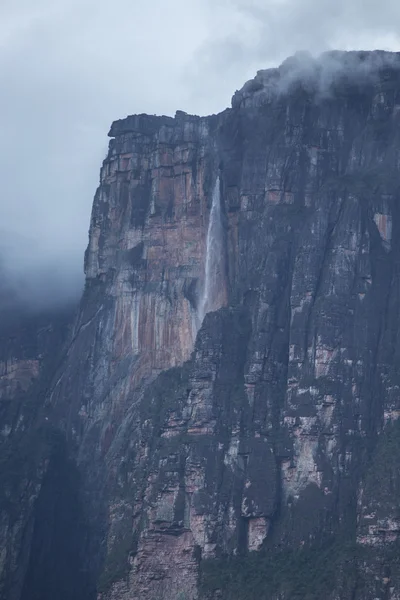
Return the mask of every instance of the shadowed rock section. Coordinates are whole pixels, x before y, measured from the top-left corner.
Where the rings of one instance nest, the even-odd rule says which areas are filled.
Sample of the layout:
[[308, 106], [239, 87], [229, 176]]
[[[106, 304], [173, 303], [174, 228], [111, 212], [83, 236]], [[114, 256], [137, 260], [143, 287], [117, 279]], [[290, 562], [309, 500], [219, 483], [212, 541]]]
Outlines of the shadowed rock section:
[[[17, 600], [56, 594], [57, 582], [64, 582], [65, 598], [79, 592], [67, 582], [69, 575], [98, 600], [239, 600], [263, 597], [269, 600], [399, 600], [399, 463], [400, 152], [400, 64], [398, 56], [385, 53], [333, 53], [307, 67], [296, 57], [275, 70], [262, 71], [233, 96], [232, 107], [219, 115], [197, 117], [178, 112], [174, 118], [133, 115], [111, 125], [109, 149], [94, 200], [88, 249], [85, 258], [86, 285], [79, 309], [64, 335], [32, 327], [27, 338], [4, 334], [0, 367], [1, 443], [12, 468], [4, 471], [0, 527], [0, 598]], [[46, 507], [51, 508], [54, 528], [45, 524]], [[63, 552], [51, 552], [65, 536]], [[53, 438], [63, 441], [55, 454]], [[206, 313], [200, 328], [198, 316]]]

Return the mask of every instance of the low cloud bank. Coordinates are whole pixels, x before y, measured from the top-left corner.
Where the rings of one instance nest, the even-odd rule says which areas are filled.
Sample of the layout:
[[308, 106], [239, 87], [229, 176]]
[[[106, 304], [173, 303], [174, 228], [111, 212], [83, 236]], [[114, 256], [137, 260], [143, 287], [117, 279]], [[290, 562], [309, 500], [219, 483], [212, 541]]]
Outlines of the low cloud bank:
[[249, 80], [233, 97], [233, 105], [243, 98], [254, 93], [264, 96], [266, 100], [277, 95], [284, 95], [299, 86], [315, 95], [317, 101], [334, 96], [339, 86], [348, 85], [354, 87], [372, 85], [378, 81], [384, 74], [398, 72], [400, 75], [400, 53], [377, 51], [370, 52], [362, 51], [345, 52], [341, 51], [328, 51], [316, 57], [307, 52], [299, 52], [285, 60], [279, 68], [267, 69], [258, 71], [254, 79]]

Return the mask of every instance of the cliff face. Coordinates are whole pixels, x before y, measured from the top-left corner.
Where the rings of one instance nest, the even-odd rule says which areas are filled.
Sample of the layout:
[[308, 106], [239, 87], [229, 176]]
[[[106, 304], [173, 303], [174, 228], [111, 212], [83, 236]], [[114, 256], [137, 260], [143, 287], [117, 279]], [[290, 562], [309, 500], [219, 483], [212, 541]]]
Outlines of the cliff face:
[[[400, 599], [400, 570], [398, 565], [400, 422], [399, 381], [400, 231], [400, 58], [383, 53], [329, 54], [315, 64], [294, 58], [275, 70], [263, 71], [234, 96], [231, 109], [205, 119], [178, 112], [174, 118], [137, 115], [114, 123], [93, 207], [89, 244], [85, 259], [86, 288], [59, 363], [48, 368], [46, 379], [40, 372], [36, 353], [26, 358], [13, 349], [7, 351], [7, 365], [0, 380], [0, 392], [11, 407], [21, 390], [36, 408], [23, 434], [16, 437], [18, 419], [6, 432], [18, 449], [31, 431], [36, 431], [39, 455], [14, 469], [27, 494], [10, 493], [17, 505], [20, 537], [10, 543], [7, 505], [1, 531], [4, 599], [97, 598], [104, 600], [188, 600], [198, 598], [329, 598], [337, 600]], [[29, 382], [38, 375], [43, 393], [32, 393]], [[78, 582], [74, 591], [66, 581]]]
[[[46, 519], [39, 519], [40, 506], [53, 477], [56, 448], [63, 446], [62, 436], [52, 427], [42, 413], [43, 404], [55, 370], [62, 359], [62, 348], [67, 338], [72, 317], [72, 309], [43, 313], [28, 313], [15, 301], [13, 306], [3, 303], [0, 313], [0, 511], [0, 597], [10, 599], [38, 597], [26, 589], [28, 566], [35, 552], [48, 556], [46, 544], [35, 550], [39, 537], [46, 538], [45, 525], [46, 520], [49, 528], [61, 528], [64, 517], [57, 510], [57, 496], [64, 494], [68, 502], [74, 492], [65, 479], [57, 492], [52, 494], [46, 507]], [[63, 560], [64, 550], [61, 544], [56, 554]], [[60, 585], [64, 584], [58, 567], [56, 576]], [[60, 521], [56, 527], [51, 513]], [[65, 473], [59, 472], [58, 484]], [[38, 537], [39, 526], [42, 532]]]

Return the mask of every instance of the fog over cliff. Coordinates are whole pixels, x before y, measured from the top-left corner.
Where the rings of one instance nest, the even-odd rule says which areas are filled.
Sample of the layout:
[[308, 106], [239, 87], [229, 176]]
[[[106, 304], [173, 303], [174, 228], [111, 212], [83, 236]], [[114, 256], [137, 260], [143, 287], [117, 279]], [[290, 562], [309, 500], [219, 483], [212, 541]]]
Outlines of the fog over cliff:
[[[400, 5], [395, 0], [338, 2], [307, 0], [217, 0], [170, 0], [168, 12], [160, 0], [152, 2], [121, 0], [117, 10], [107, 0], [60, 0], [56, 3], [46, 0], [18, 0], [0, 6], [0, 68], [2, 75], [2, 93], [0, 97], [0, 128], [2, 132], [0, 155], [1, 194], [0, 253], [10, 289], [15, 288], [28, 304], [48, 304], [79, 294], [83, 280], [82, 266], [93, 195], [98, 181], [98, 169], [107, 147], [106, 132], [112, 120], [132, 113], [147, 112], [173, 115], [176, 109], [205, 114], [216, 112], [229, 105], [231, 93], [259, 70], [277, 65], [297, 50], [305, 50], [315, 54], [333, 48], [345, 49], [376, 48], [400, 50], [400, 42], [397, 25], [400, 21]], [[325, 81], [337, 64], [330, 59], [321, 81]], [[300, 72], [309, 73], [310, 58], [305, 55]]]

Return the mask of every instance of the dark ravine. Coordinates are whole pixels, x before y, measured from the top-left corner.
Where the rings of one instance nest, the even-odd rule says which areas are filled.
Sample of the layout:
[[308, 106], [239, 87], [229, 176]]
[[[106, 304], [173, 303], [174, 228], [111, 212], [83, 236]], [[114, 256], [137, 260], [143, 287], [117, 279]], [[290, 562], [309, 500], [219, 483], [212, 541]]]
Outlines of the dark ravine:
[[[232, 108], [204, 119], [178, 111], [175, 118], [134, 115], [114, 123], [94, 202], [85, 262], [86, 286], [78, 309], [43, 315], [11, 314], [9, 307], [2, 312], [0, 334], [0, 600], [312, 600], [400, 600], [400, 106], [400, 55], [379, 53], [330, 53], [315, 61], [293, 56], [279, 68], [261, 72], [233, 96]], [[200, 322], [210, 208], [218, 177], [221, 203], [220, 244], [225, 272], [219, 277], [218, 307]]]

